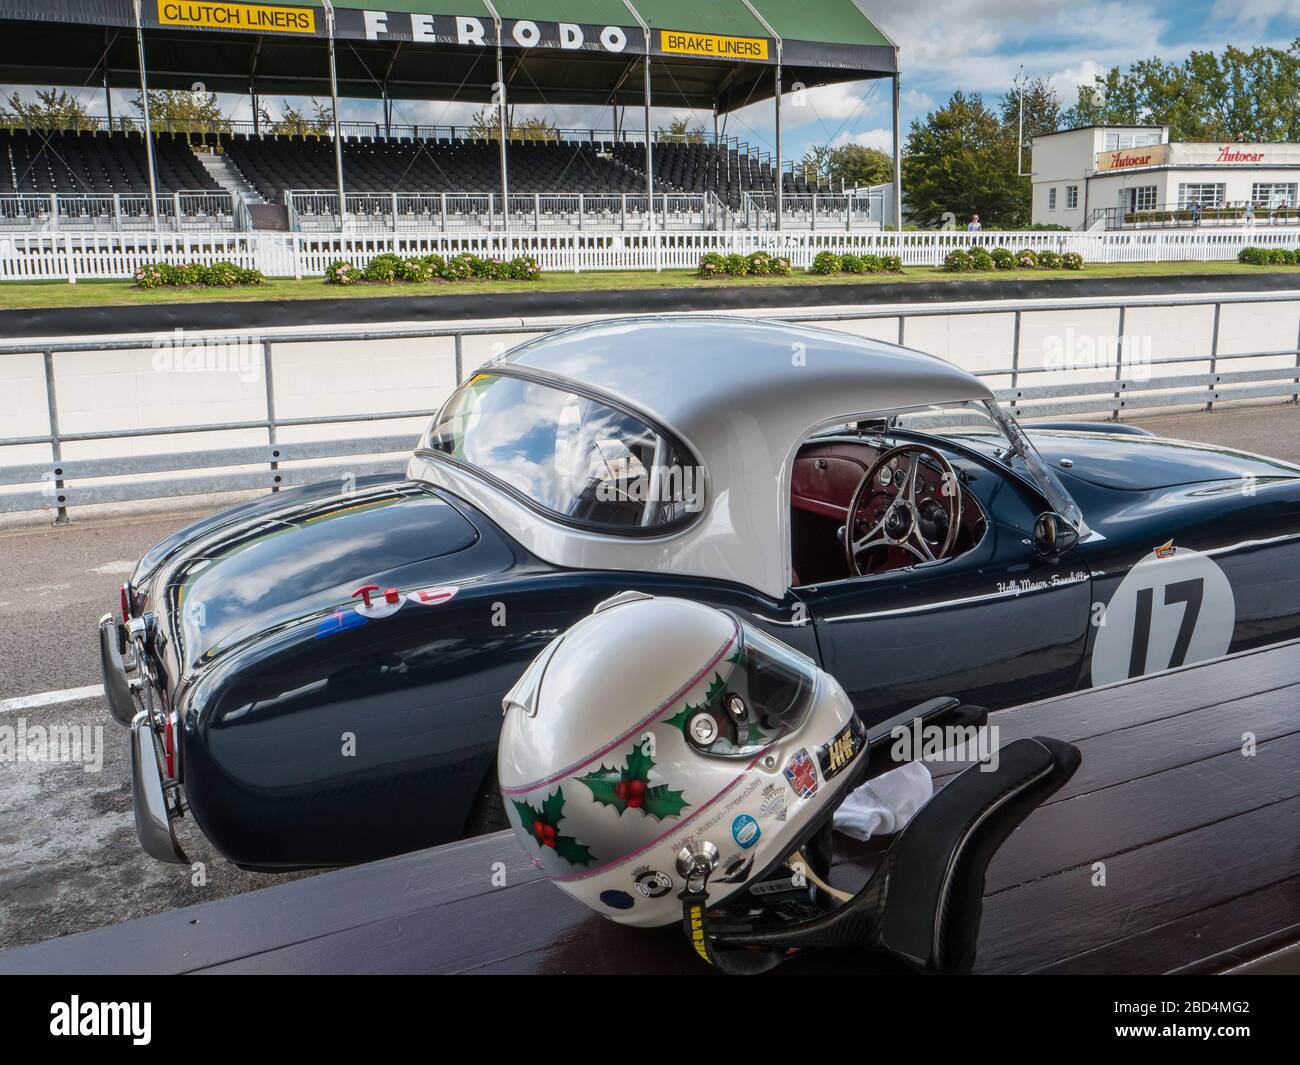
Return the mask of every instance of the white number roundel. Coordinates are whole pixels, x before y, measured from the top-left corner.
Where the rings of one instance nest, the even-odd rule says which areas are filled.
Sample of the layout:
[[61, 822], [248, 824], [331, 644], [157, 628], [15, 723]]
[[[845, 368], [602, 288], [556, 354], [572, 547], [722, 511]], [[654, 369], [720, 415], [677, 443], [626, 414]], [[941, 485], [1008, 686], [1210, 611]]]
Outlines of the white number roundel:
[[1213, 658], [1228, 652], [1235, 624], [1235, 601], [1231, 585], [1221, 568], [1209, 556], [1184, 548], [1163, 548], [1139, 561], [1121, 582], [1106, 607], [1094, 646], [1091, 669], [1094, 686]]

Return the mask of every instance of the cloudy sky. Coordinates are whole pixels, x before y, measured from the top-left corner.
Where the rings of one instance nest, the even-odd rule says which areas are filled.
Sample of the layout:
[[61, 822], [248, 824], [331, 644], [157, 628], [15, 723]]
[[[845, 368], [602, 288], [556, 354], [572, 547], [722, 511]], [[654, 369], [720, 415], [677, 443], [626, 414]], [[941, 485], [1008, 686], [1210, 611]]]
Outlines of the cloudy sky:
[[[940, 0], [930, 3], [913, 0], [859, 0], [872, 17], [902, 48], [904, 128], [960, 88], [982, 92], [992, 101], [1007, 91], [1022, 64], [1028, 77], [1050, 77], [1067, 103], [1074, 100], [1075, 86], [1112, 67], [1152, 56], [1177, 61], [1193, 50], [1221, 50], [1230, 43], [1246, 49], [1262, 43], [1284, 47], [1300, 36], [1300, 0]], [[798, 157], [812, 144], [849, 141], [891, 147], [889, 82], [864, 82], [808, 92], [804, 107], [787, 106], [783, 113], [786, 157]], [[737, 112], [728, 118], [727, 132], [770, 151], [774, 141], [771, 103], [762, 103]], [[401, 123], [467, 123], [476, 105], [404, 102], [397, 105], [394, 121]], [[528, 108], [565, 127], [610, 127], [610, 112], [576, 107]], [[344, 118], [372, 120], [380, 116], [376, 102], [346, 102]], [[248, 98], [228, 97], [221, 103], [235, 118], [251, 118]], [[90, 89], [85, 102], [95, 114], [102, 112], [102, 98]], [[665, 124], [672, 114], [667, 108], [655, 115], [656, 125]], [[125, 93], [114, 109], [123, 114], [130, 95]], [[703, 112], [695, 117], [706, 125], [712, 120]]]

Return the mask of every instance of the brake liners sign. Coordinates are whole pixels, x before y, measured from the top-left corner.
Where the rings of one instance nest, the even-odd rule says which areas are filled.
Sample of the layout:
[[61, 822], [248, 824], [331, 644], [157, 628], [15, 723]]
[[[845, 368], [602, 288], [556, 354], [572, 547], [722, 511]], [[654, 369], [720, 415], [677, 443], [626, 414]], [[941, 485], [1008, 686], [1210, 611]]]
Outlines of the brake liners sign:
[[661, 51], [670, 53], [718, 59], [768, 60], [768, 40], [761, 38], [722, 36], [678, 31], [660, 30]]
[[227, 29], [260, 32], [315, 33], [315, 10], [311, 8], [219, 2], [199, 2], [195, 0], [158, 0], [158, 17], [161, 24], [190, 27]]

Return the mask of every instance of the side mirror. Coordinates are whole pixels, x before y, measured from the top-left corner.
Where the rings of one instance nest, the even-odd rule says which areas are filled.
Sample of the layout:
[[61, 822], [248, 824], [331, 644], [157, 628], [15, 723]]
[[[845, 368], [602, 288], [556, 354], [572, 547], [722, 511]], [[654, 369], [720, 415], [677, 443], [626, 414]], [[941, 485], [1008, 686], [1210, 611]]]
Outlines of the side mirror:
[[1078, 544], [1079, 536], [1078, 531], [1069, 521], [1059, 514], [1049, 511], [1040, 514], [1036, 520], [1033, 532], [1033, 544], [1039, 555], [1048, 559], [1058, 559]]

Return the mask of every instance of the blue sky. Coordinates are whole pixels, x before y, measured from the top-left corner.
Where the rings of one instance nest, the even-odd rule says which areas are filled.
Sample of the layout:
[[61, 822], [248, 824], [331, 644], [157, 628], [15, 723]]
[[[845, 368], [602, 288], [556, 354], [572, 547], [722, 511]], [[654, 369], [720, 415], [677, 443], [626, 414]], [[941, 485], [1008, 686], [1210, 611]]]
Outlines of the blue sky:
[[[904, 126], [945, 100], [957, 88], [980, 91], [992, 102], [1008, 90], [1022, 63], [1027, 76], [1050, 78], [1068, 104], [1074, 100], [1075, 86], [1112, 67], [1152, 56], [1178, 61], [1193, 50], [1221, 50], [1230, 43], [1245, 48], [1266, 44], [1285, 47], [1300, 36], [1300, 0], [944, 0], [930, 4], [913, 0], [859, 0], [879, 26], [901, 45]], [[888, 82], [864, 82], [808, 91], [803, 105], [783, 109], [784, 155], [798, 159], [811, 144], [851, 140], [890, 149], [890, 95]], [[771, 151], [775, 137], [771, 103], [763, 103], [741, 110], [728, 118], [727, 132]], [[432, 102], [398, 102], [393, 120], [400, 123], [467, 123], [478, 106]], [[539, 113], [562, 125], [582, 128], [611, 126], [610, 112], [580, 107], [531, 107], [520, 111]], [[345, 102], [344, 118], [372, 121], [380, 116], [377, 102]], [[222, 97], [222, 106], [236, 118], [252, 117], [247, 97]], [[91, 111], [102, 113], [103, 98], [92, 89], [83, 91]], [[131, 94], [121, 94], [114, 111], [125, 114]], [[674, 111], [656, 110], [655, 125], [665, 124]], [[707, 128], [712, 117], [702, 112], [696, 116]], [[629, 115], [630, 122], [639, 124], [640, 114]], [[270, 100], [273, 112], [281, 101]]]

